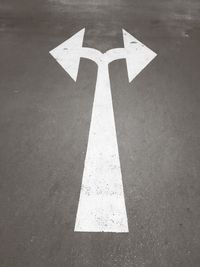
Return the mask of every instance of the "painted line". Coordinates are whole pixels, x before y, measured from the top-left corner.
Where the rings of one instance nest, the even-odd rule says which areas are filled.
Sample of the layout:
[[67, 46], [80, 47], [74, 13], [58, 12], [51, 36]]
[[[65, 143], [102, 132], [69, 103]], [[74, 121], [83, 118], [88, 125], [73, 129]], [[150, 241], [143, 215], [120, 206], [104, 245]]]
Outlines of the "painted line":
[[128, 232], [128, 227], [122, 180], [118, 149], [113, 110], [109, 76], [107, 64], [99, 65], [96, 87], [89, 136], [81, 189], [80, 197], [75, 226], [75, 231], [88, 232]]

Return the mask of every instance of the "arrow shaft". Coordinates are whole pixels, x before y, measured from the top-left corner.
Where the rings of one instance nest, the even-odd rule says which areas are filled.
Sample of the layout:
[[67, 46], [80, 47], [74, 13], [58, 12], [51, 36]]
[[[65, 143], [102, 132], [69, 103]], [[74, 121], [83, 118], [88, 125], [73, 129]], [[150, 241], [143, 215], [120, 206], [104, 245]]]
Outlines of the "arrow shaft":
[[127, 50], [126, 50], [123, 48], [117, 48], [108, 50], [106, 53], [102, 53], [96, 49], [93, 48], [83, 47], [82, 48], [70, 50], [71, 53], [77, 55], [82, 58], [86, 58], [91, 60], [95, 62], [98, 66], [102, 65], [104, 63], [105, 65], [110, 63], [113, 61], [126, 58], [127, 54]]
[[122, 48], [113, 48], [115, 49], [111, 49], [107, 51], [104, 55], [106, 57], [106, 61], [108, 64], [112, 62], [113, 61], [126, 58], [128, 55], [128, 51], [126, 49]]
[[128, 232], [128, 228], [121, 172], [118, 149], [111, 93], [109, 73], [108, 70], [108, 64], [104, 63], [99, 64], [92, 115], [87, 150], [84, 167], [80, 197], [75, 226], [75, 231], [88, 232]]

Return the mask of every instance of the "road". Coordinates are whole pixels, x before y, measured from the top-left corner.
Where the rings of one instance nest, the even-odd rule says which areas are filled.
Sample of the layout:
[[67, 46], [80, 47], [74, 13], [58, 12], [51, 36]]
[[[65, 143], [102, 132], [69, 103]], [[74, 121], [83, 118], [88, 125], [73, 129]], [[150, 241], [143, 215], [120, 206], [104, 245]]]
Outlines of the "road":
[[[200, 4], [198, 0], [167, 0], [163, 1], [127, 0], [28, 0], [0, 0], [0, 242], [0, 267], [7, 267], [200, 267], [200, 261], [200, 87]], [[84, 46], [95, 48], [103, 52], [113, 48], [123, 47], [122, 27], [158, 54], [157, 57], [129, 84], [125, 59], [113, 62], [109, 69], [117, 135], [129, 229], [129, 233], [90, 233], [74, 232], [74, 228], [87, 146], [97, 72], [96, 64], [86, 59], [81, 59], [77, 81], [73, 81], [67, 73], [61, 69], [48, 52], [77, 32], [85, 28]]]

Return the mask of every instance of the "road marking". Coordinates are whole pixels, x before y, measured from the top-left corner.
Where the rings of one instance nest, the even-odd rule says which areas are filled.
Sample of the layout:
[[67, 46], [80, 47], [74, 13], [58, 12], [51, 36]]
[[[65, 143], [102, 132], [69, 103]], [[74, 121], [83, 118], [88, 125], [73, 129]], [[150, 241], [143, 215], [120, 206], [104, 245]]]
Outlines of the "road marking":
[[83, 29], [66, 41], [51, 51], [49, 52], [56, 60], [70, 75], [76, 82], [80, 59], [81, 57], [88, 58], [97, 63], [98, 67], [98, 72], [89, 134], [88, 143], [85, 161], [79, 202], [74, 230], [78, 232], [129, 232], [128, 223], [124, 195], [121, 170], [119, 157], [117, 140], [113, 110], [110, 82], [108, 67], [111, 62], [122, 58], [126, 58], [129, 81], [130, 83], [150, 62], [156, 55], [153, 51], [148, 48], [123, 29], [124, 48], [116, 48], [108, 51], [104, 54], [93, 48], [82, 47], [85, 29]]

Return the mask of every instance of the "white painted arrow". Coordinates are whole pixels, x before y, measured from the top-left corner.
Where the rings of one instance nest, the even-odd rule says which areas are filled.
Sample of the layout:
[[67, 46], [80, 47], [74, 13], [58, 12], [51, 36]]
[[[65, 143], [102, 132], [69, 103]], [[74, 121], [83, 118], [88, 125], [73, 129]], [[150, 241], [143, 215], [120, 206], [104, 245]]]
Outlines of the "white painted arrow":
[[84, 35], [84, 28], [69, 39], [51, 51], [49, 52], [63, 68], [69, 73], [72, 78], [76, 81], [77, 77], [80, 59], [81, 57], [88, 58], [97, 63], [98, 67], [98, 72], [94, 99], [92, 115], [83, 175], [75, 226], [75, 231], [82, 232], [128, 232], [128, 224], [124, 196], [121, 170], [119, 156], [113, 109], [109, 75], [108, 64], [117, 59], [126, 58], [129, 81], [130, 83], [137, 75], [156, 55], [153, 51], [148, 48], [123, 29], [124, 48], [118, 48], [110, 50], [103, 54], [97, 50], [92, 48], [82, 47]]

